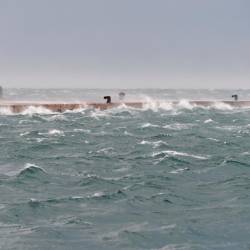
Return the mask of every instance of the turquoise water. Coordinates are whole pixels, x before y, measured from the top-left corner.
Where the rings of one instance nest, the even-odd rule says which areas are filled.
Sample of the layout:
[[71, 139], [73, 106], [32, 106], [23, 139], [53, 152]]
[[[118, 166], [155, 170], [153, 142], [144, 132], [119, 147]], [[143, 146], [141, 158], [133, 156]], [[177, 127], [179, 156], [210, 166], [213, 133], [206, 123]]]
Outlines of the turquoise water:
[[[229, 98], [232, 91], [214, 90], [185, 91], [163, 90], [128, 91], [127, 99], [146, 98], [150, 100], [143, 110], [123, 107], [105, 111], [85, 109], [74, 112], [52, 113], [46, 110], [32, 108], [20, 114], [13, 115], [5, 110], [0, 111], [0, 249], [66, 249], [157, 249], [161, 250], [186, 249], [250, 249], [250, 199], [249, 195], [250, 183], [250, 109], [233, 109], [219, 103], [210, 108], [193, 107], [184, 99], [176, 108], [166, 104], [158, 106], [154, 103], [154, 99], [179, 99], [185, 97], [198, 99]], [[6, 90], [6, 97], [11, 99], [38, 99], [45, 95], [47, 99], [80, 99], [87, 96], [97, 100], [103, 91], [93, 90], [55, 90], [55, 92], [46, 90]], [[242, 91], [246, 100], [250, 91]]]

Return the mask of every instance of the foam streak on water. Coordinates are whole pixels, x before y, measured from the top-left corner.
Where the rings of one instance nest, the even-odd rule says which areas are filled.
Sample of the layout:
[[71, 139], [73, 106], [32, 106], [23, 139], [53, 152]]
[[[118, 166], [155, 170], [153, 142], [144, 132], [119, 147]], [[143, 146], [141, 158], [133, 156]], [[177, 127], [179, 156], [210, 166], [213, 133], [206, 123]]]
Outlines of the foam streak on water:
[[[60, 250], [77, 249], [160, 249], [248, 249], [250, 244], [249, 236], [250, 208], [249, 188], [250, 184], [250, 125], [250, 110], [230, 108], [219, 103], [212, 107], [204, 108], [193, 106], [187, 100], [193, 98], [194, 92], [162, 91], [152, 90], [141, 94], [133, 90], [127, 92], [127, 98], [133, 100], [140, 98], [148, 102], [143, 109], [129, 108], [125, 106], [103, 111], [90, 109], [79, 110], [75, 112], [55, 113], [43, 109], [31, 108], [20, 114], [13, 114], [8, 110], [0, 110], [0, 249], [8, 250], [21, 249], [56, 249]], [[7, 95], [14, 99], [20, 94], [40, 96], [49, 98], [52, 92], [16, 90], [8, 90]], [[229, 95], [228, 91], [211, 91], [200, 91], [199, 99], [216, 97], [220, 99]], [[80, 100], [80, 91], [67, 90], [65, 98]], [[84, 98], [88, 93], [93, 99], [104, 93], [92, 90], [82, 92]], [[183, 100], [177, 105], [173, 106], [166, 98]], [[246, 91], [242, 94], [248, 97], [250, 92]]]

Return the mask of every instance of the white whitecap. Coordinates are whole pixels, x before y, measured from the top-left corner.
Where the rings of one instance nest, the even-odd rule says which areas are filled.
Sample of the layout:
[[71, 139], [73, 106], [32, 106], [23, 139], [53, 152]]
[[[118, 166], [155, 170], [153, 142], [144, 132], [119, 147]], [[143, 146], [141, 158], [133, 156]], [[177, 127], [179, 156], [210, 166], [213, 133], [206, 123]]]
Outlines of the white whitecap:
[[167, 143], [161, 140], [157, 141], [152, 141], [154, 142], [143, 140], [138, 144], [145, 145], [152, 145], [154, 149], [155, 148], [160, 147], [162, 145], [167, 145]]
[[22, 170], [28, 169], [32, 167], [32, 168], [36, 168], [42, 170], [44, 172], [46, 172], [43, 168], [39, 166], [32, 163], [26, 163], [23, 169]]
[[194, 126], [194, 124], [187, 124], [176, 123], [172, 124], [168, 124], [163, 126], [163, 128], [173, 130], [179, 130], [188, 129]]
[[107, 117], [109, 116], [108, 112], [104, 110], [102, 111], [101, 111], [97, 109], [94, 110], [90, 112], [90, 117], [95, 119], [98, 120], [103, 117]]
[[219, 140], [215, 138], [206, 138], [209, 140], [219, 142]]
[[112, 147], [106, 147], [108, 148], [103, 148], [99, 150], [95, 151], [98, 153], [104, 153], [105, 154], [109, 152], [114, 150], [114, 148]]
[[215, 128], [217, 129], [229, 131], [233, 131], [236, 132], [240, 131], [242, 131], [240, 130], [244, 128], [241, 126], [227, 125], [225, 126], [216, 126]]
[[190, 169], [186, 167], [187, 168], [181, 168], [174, 170], [170, 171], [171, 174], [178, 174], [185, 171], [189, 170]]
[[124, 135], [135, 137], [133, 136], [135, 135], [127, 131], [124, 131]]
[[213, 122], [213, 120], [212, 119], [208, 119], [204, 121], [205, 124]]
[[212, 106], [212, 108], [222, 110], [231, 110], [234, 108], [230, 105], [222, 102], [215, 102]]
[[91, 130], [87, 129], [83, 129], [79, 128], [81, 129], [73, 129], [74, 132], [78, 132], [89, 133], [87, 134], [91, 133]]
[[37, 165], [30, 163], [26, 163], [24, 167], [23, 168], [18, 170], [10, 171], [6, 174], [9, 176], [15, 176], [20, 174], [24, 171], [30, 168], [35, 168], [40, 170], [44, 172], [45, 173], [47, 173], [43, 168]]
[[198, 155], [190, 154], [184, 152], [180, 152], [169, 150], [165, 150], [167, 151], [156, 152], [152, 154], [153, 157], [163, 154], [173, 156], [180, 156], [189, 157], [202, 160], [205, 160], [209, 158], [209, 156], [202, 156]]
[[144, 96], [142, 100], [143, 104], [143, 110], [151, 110], [155, 112], [157, 112], [159, 109], [164, 110], [172, 110], [173, 108], [173, 103], [170, 101], [159, 100], [155, 100], [147, 96]]
[[250, 152], [244, 152], [242, 153], [240, 154], [242, 155], [250, 155]]
[[191, 110], [197, 106], [198, 105], [192, 104], [188, 101], [189, 100], [183, 99], [179, 101], [177, 105], [178, 108], [190, 109]]
[[0, 115], [13, 115], [14, 114], [11, 110], [10, 108], [5, 107], [1, 107], [0, 110]]
[[41, 107], [29, 106], [29, 107], [25, 109], [25, 110], [20, 113], [23, 115], [27, 115], [31, 116], [35, 114], [51, 114], [55, 113], [50, 110], [43, 107]]
[[27, 135], [31, 132], [23, 132], [25, 133], [20, 133], [21, 138], [22, 137]]
[[51, 135], [64, 135], [64, 132], [60, 130], [54, 129], [50, 130], [49, 130], [48, 134]]
[[142, 125], [141, 128], [145, 128], [154, 127], [159, 127], [159, 125], [148, 123], [146, 123]]
[[89, 198], [96, 198], [104, 196], [104, 192], [95, 192], [94, 194], [89, 196]]
[[159, 103], [159, 108], [166, 111], [173, 110], [173, 103], [172, 102], [168, 102], [164, 101]]
[[36, 141], [39, 143], [43, 142], [45, 139], [46, 138], [36, 138]]

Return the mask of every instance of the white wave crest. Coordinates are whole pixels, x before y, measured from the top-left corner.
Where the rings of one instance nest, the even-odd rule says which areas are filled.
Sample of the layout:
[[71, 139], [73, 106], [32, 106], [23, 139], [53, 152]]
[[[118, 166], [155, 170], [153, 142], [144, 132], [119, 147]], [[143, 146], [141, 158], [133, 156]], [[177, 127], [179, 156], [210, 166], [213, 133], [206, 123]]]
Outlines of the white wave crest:
[[163, 127], [163, 128], [173, 130], [180, 130], [189, 129], [195, 125], [193, 124], [187, 124], [175, 123], [173, 124], [168, 124], [164, 126]]
[[195, 104], [191, 104], [188, 100], [184, 99], [180, 100], [177, 104], [177, 107], [183, 109], [187, 109], [191, 110], [196, 107], [198, 106]]
[[221, 140], [214, 138], [207, 138], [207, 139], [212, 141], [219, 142]]
[[186, 167], [185, 168], [181, 168], [174, 170], [170, 171], [171, 174], [177, 174], [181, 173], [185, 171], [188, 171], [190, 169]]
[[103, 117], [108, 117], [109, 115], [107, 111], [106, 110], [102, 111], [97, 109], [90, 112], [90, 117], [95, 119], [98, 120]]
[[143, 104], [143, 110], [151, 110], [155, 112], [157, 112], [160, 110], [170, 111], [174, 110], [183, 109], [187, 109], [191, 110], [198, 106], [195, 104], [191, 104], [188, 100], [184, 99], [177, 101], [155, 100], [153, 99], [148, 97], [144, 97]]
[[6, 174], [9, 176], [17, 176], [21, 174], [26, 170], [31, 168], [35, 169], [34, 168], [41, 171], [45, 173], [47, 173], [43, 168], [37, 165], [30, 163], [26, 163], [24, 167], [18, 170], [10, 171]]
[[31, 116], [35, 114], [53, 114], [55, 113], [50, 110], [43, 107], [41, 107], [29, 106], [29, 107], [25, 109], [25, 110], [20, 113], [23, 115], [27, 115]]
[[39, 144], [40, 143], [46, 140], [45, 138], [36, 138], [36, 140]]
[[144, 140], [143, 140], [138, 144], [143, 145], [152, 145], [153, 148], [157, 148], [161, 146], [162, 145], [167, 145], [167, 143], [161, 140], [153, 142]]
[[54, 129], [52, 129], [47, 132], [39, 132], [38, 135], [40, 135], [44, 136], [45, 135], [46, 136], [48, 135], [51, 136], [49, 135], [54, 136], [64, 136], [64, 132], [60, 130]]
[[101, 191], [102, 192], [95, 192], [94, 194], [86, 196], [89, 198], [97, 198], [102, 197], [106, 194], [105, 193]]
[[54, 129], [50, 130], [49, 130], [48, 134], [51, 135], [64, 135], [64, 132], [60, 130]]
[[212, 119], [208, 119], [204, 121], [205, 124], [213, 122], [213, 120]]
[[22, 137], [27, 135], [31, 133], [29, 132], [22, 132], [24, 133], [20, 133], [21, 138]]
[[112, 147], [106, 147], [108, 148], [103, 148], [99, 150], [95, 151], [98, 153], [102, 153], [106, 154], [111, 152], [115, 149]]
[[233, 110], [233, 107], [232, 106], [222, 102], [216, 102], [210, 107], [212, 108], [220, 110]]
[[46, 171], [41, 167], [37, 165], [30, 163], [26, 163], [23, 169], [22, 170], [22, 171], [28, 169], [32, 167], [32, 168], [36, 168], [40, 170], [41, 170], [46, 173]]
[[154, 127], [161, 127], [159, 125], [148, 123], [146, 123], [142, 125], [141, 128], [145, 128]]
[[75, 132], [81, 132], [89, 134], [91, 133], [91, 130], [89, 129], [84, 129], [78, 128], [80, 129], [76, 128], [72, 130]]
[[172, 110], [173, 108], [173, 103], [170, 101], [166, 102], [166, 101], [159, 100], [155, 100], [149, 97], [144, 97], [143, 104], [143, 110], [151, 110], [155, 112], [156, 112], [160, 109], [165, 110]]
[[0, 110], [0, 115], [13, 115], [14, 114], [11, 110], [10, 108], [6, 107], [1, 107]]
[[186, 99], [182, 99], [178, 101], [172, 101], [170, 100], [168, 101], [160, 99], [153, 99], [149, 97], [144, 97], [142, 100], [143, 106], [143, 110], [154, 110], [152, 111], [157, 112], [160, 110], [165, 110], [169, 111], [173, 110], [174, 111], [184, 109], [192, 110], [196, 108], [210, 110], [208, 109], [228, 110], [232, 110], [236, 108], [229, 104], [222, 101], [195, 101], [191, 101]]
[[210, 157], [208, 156], [202, 156], [198, 155], [190, 154], [184, 152], [180, 152], [169, 150], [166, 151], [156, 152], [151, 155], [154, 157], [155, 157], [163, 154], [167, 156], [180, 156], [189, 157], [202, 160], [206, 160]]

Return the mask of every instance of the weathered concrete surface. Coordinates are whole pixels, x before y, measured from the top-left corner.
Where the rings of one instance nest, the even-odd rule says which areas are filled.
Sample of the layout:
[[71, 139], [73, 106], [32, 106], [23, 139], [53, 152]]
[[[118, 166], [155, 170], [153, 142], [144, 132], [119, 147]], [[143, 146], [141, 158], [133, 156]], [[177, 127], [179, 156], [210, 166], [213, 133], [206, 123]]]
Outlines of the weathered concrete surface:
[[[141, 108], [150, 103], [142, 102], [135, 102], [113, 103], [108, 104], [104, 103], [88, 103], [84, 102], [72, 103], [65, 103], [43, 102], [16, 102], [0, 101], [0, 108], [7, 108], [11, 111], [15, 113], [19, 113], [25, 110], [30, 107], [41, 107], [50, 110], [54, 112], [63, 112], [69, 110], [75, 110], [83, 108], [90, 108], [104, 110], [117, 107], [121, 105], [125, 105], [129, 107], [137, 108]], [[217, 104], [223, 104], [228, 105], [232, 107], [250, 107], [250, 101], [188, 101], [189, 104], [194, 105], [206, 107], [213, 106]], [[177, 105], [181, 102], [177, 101], [167, 101], [164, 103], [168, 103], [173, 105]], [[159, 105], [162, 103], [160, 102], [156, 102], [153, 104]]]
[[41, 107], [50, 110], [54, 112], [63, 112], [69, 110], [75, 110], [83, 108], [90, 108], [104, 110], [117, 107], [123, 104], [128, 106], [130, 107], [141, 108], [143, 107], [143, 103], [139, 102], [123, 103], [112, 103], [108, 104], [104, 103], [88, 103], [84, 102], [76, 103], [62, 103], [42, 102], [12, 102], [0, 101], [0, 108], [6, 108], [15, 113], [19, 113], [24, 111], [25, 110], [30, 107]]

